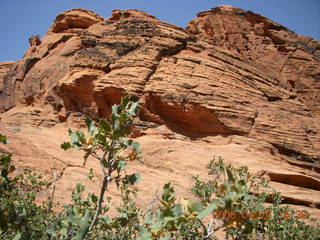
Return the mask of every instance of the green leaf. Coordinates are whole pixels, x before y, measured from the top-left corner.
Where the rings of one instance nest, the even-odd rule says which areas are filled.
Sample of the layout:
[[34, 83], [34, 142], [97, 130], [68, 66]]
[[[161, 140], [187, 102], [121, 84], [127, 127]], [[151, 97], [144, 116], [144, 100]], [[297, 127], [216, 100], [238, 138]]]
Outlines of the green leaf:
[[70, 137], [73, 132], [69, 127], [68, 132], [68, 133]]
[[90, 151], [91, 150], [87, 151], [86, 152], [83, 158], [84, 158], [83, 166], [85, 166], [88, 158], [90, 155]]
[[172, 211], [175, 217], [177, 217], [181, 215], [183, 213], [182, 209], [181, 204], [176, 204], [172, 209]]
[[80, 221], [80, 225], [75, 237], [71, 239], [74, 240], [83, 240], [85, 237], [87, 233], [90, 226], [91, 218], [90, 213], [87, 209], [87, 211], [85, 215]]
[[138, 224], [137, 228], [139, 232], [140, 236], [139, 236], [138, 240], [152, 240], [152, 234], [146, 230], [143, 226], [139, 225]]
[[136, 152], [137, 153], [141, 153], [141, 148], [139, 143], [134, 141], [133, 141], [131, 145], [131, 146]]
[[130, 109], [129, 108], [128, 112], [130, 115], [131, 116], [135, 116], [136, 115], [139, 103], [138, 102], [134, 102], [133, 104], [132, 102]]
[[141, 148], [139, 143], [134, 141], [131, 139], [125, 139], [123, 142], [124, 145], [128, 147], [132, 147], [135, 151], [137, 153], [141, 153]]
[[130, 101], [128, 96], [125, 97], [121, 99], [121, 104], [120, 105], [122, 109], [125, 109]]
[[118, 163], [118, 171], [120, 172], [124, 170], [126, 168], [127, 164], [126, 160], [120, 160]]
[[207, 216], [215, 210], [218, 209], [218, 206], [216, 202], [213, 202], [209, 204], [205, 209], [200, 212], [199, 213], [197, 217], [199, 219], [201, 219]]
[[171, 183], [168, 183], [164, 185], [163, 190], [162, 197], [162, 201], [165, 203], [172, 203], [175, 199], [175, 195], [176, 197], [174, 190], [174, 189]]
[[71, 148], [72, 148], [72, 146], [70, 142], [65, 142], [59, 146], [61, 147], [61, 148], [65, 150], [67, 150]]
[[235, 189], [237, 192], [239, 196], [243, 196], [246, 192], [246, 185], [244, 180], [242, 180], [238, 181], [235, 185]]
[[254, 231], [254, 227], [252, 223], [250, 222], [249, 222], [245, 224], [245, 229], [243, 231], [244, 234], [250, 234]]
[[95, 131], [96, 127], [95, 127], [94, 123], [91, 118], [87, 117], [86, 116], [85, 123], [86, 125], [88, 130], [91, 134]]
[[129, 184], [133, 185], [139, 183], [141, 180], [141, 174], [139, 173], [134, 173], [136, 174], [127, 175], [126, 174], [125, 179]]
[[100, 219], [106, 224], [110, 224], [112, 222], [110, 218], [108, 216], [101, 214], [99, 215], [99, 219]]
[[94, 172], [92, 168], [90, 168], [88, 175], [88, 179], [91, 180], [92, 180], [94, 176]]
[[74, 208], [68, 207], [67, 210], [67, 218], [68, 222], [74, 225], [78, 224], [77, 223], [77, 221], [74, 214], [73, 209]]
[[146, 215], [144, 219], [144, 223], [148, 225], [152, 223], [153, 216], [154, 215], [150, 213]]
[[1, 165], [9, 166], [10, 162], [11, 162], [12, 154], [10, 153], [6, 154], [0, 156], [1, 164], [0, 162], [1, 166], [3, 166]]
[[159, 231], [162, 227], [163, 223], [163, 220], [161, 215], [160, 212], [157, 212], [156, 221], [152, 226], [151, 229], [153, 232]]
[[225, 197], [225, 207], [228, 209], [232, 209], [232, 205], [238, 201], [236, 201], [237, 197], [237, 193], [233, 191], [231, 191], [227, 193]]
[[115, 104], [112, 106], [112, 114], [115, 118], [116, 117], [119, 115], [118, 112], [118, 108], [119, 106]]
[[78, 136], [77, 132], [73, 132], [73, 130], [70, 134], [71, 139], [71, 143], [73, 144], [77, 144], [79, 141], [79, 134]]
[[93, 194], [89, 194], [88, 196], [88, 200], [91, 202], [96, 203], [98, 202], [98, 197], [97, 196]]
[[162, 237], [158, 240], [170, 240], [171, 236], [171, 234], [169, 233], [164, 237]]
[[195, 203], [191, 203], [191, 209], [195, 212], [201, 212], [199, 211], [203, 210], [203, 204], [200, 202], [193, 202]]
[[20, 232], [19, 232], [14, 236], [13, 240], [20, 240], [22, 237]]
[[123, 145], [127, 146], [125, 147], [130, 147], [132, 144], [133, 140], [131, 139], [126, 139], [124, 140], [123, 141]]
[[12, 155], [10, 152], [9, 154], [5, 154], [1, 156], [0, 157], [0, 171], [1, 177], [7, 178], [8, 174], [10, 174], [11, 171], [12, 173], [15, 169], [14, 165], [11, 164], [11, 159]]
[[128, 118], [125, 112], [122, 111], [118, 118], [118, 121], [121, 123], [123, 123], [127, 121], [128, 119]]
[[8, 143], [7, 138], [6, 136], [0, 134], [0, 142], [5, 143], [3, 144], [7, 144]]
[[114, 138], [118, 138], [123, 135], [121, 132], [119, 121], [120, 120], [116, 119], [113, 121], [113, 125], [112, 127]]
[[96, 140], [97, 138], [98, 142], [104, 146], [106, 145], [106, 136], [104, 134], [100, 134], [100, 133], [96, 135]]
[[226, 179], [232, 183], [236, 182], [235, 181], [234, 177], [231, 171], [229, 170], [231, 169], [225, 168], [225, 176], [228, 178]]
[[111, 127], [109, 123], [105, 120], [101, 119], [99, 122], [99, 124], [101, 128], [104, 132], [111, 132]]
[[75, 133], [78, 135], [79, 142], [83, 144], [86, 144], [86, 141], [84, 133], [80, 130]]
[[229, 200], [234, 201], [237, 199], [237, 193], [233, 191], [229, 192], [228, 192], [225, 197], [225, 198]]

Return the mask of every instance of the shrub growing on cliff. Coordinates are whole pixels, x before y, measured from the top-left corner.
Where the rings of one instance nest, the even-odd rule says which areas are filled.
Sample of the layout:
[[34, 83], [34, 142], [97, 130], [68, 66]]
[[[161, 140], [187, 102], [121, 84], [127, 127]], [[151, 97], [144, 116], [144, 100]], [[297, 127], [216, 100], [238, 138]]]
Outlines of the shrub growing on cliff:
[[[193, 193], [200, 198], [202, 203], [206, 204], [208, 209], [212, 210], [211, 220], [216, 222], [217, 228], [222, 228], [226, 231], [226, 235], [232, 237], [232, 239], [279, 239], [283, 240], [290, 239], [319, 239], [320, 230], [320, 226], [314, 227], [306, 224], [304, 220], [314, 221], [306, 212], [296, 211], [290, 207], [281, 205], [282, 200], [280, 193], [271, 188], [266, 179], [250, 174], [247, 167], [243, 166], [239, 168], [235, 168], [230, 165], [226, 165], [221, 158], [212, 161], [206, 166], [212, 178], [208, 182], [201, 181], [199, 176], [195, 177], [195, 185], [192, 189]], [[272, 201], [272, 204], [265, 206], [267, 199]]]
[[[50, 199], [41, 205], [36, 204], [35, 201], [37, 194], [40, 190], [46, 187], [48, 183], [42, 180], [42, 175], [34, 173], [27, 169], [23, 171], [23, 173], [13, 176], [11, 174], [15, 171], [15, 167], [11, 162], [12, 153], [7, 153], [0, 156], [0, 226], [0, 239], [12, 239], [16, 240], [21, 239], [44, 239], [48, 238], [50, 234], [50, 230], [56, 221], [55, 215], [52, 209], [52, 203]], [[7, 141], [6, 137], [0, 134], [0, 141], [6, 145]]]

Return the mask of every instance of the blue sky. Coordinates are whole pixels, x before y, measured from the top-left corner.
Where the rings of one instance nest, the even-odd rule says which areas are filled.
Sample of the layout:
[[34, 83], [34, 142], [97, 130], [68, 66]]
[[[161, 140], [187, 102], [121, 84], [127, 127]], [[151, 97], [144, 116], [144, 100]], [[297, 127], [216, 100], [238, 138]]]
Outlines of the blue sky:
[[111, 0], [8, 0], [0, 0], [0, 27], [1, 31], [0, 46], [0, 61], [17, 60], [22, 57], [28, 46], [28, 37], [39, 34], [41, 38], [53, 22], [56, 16], [62, 11], [72, 8], [86, 8], [96, 12], [104, 17], [108, 17], [113, 9], [124, 9], [133, 8], [146, 11], [154, 15], [164, 21], [169, 22], [185, 27], [190, 20], [195, 17], [197, 13], [223, 4], [230, 5], [244, 9], [253, 11], [269, 18], [281, 24], [298, 33], [310, 36], [319, 40], [320, 38], [320, 0]]

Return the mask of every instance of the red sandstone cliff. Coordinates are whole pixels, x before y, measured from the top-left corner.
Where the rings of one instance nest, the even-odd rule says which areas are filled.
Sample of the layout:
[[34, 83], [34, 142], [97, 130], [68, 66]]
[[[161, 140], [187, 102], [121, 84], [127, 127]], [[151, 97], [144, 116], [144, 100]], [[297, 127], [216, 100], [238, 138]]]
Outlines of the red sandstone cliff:
[[[161, 183], [171, 180], [176, 183], [180, 192], [186, 194], [192, 183], [190, 175], [204, 173], [203, 166], [214, 156], [222, 156], [229, 162], [248, 165], [252, 171], [266, 170], [276, 188], [281, 191], [289, 203], [316, 208], [320, 208], [320, 202], [314, 201], [314, 196], [320, 196], [320, 115], [320, 43], [312, 38], [299, 35], [268, 19], [252, 12], [226, 6], [222, 6], [198, 14], [185, 29], [163, 22], [151, 15], [137, 10], [114, 10], [111, 17], [106, 19], [88, 10], [74, 9], [61, 13], [41, 40], [34, 36], [30, 40], [30, 46], [23, 58], [12, 65], [5, 75], [0, 75], [0, 85], [4, 81], [3, 91], [0, 96], [1, 124], [0, 131], [8, 135], [12, 142], [10, 147], [20, 165], [34, 168], [43, 172], [57, 185], [57, 196], [64, 198], [69, 186], [84, 178], [87, 170], [80, 167], [82, 157], [76, 153], [66, 155], [58, 146], [66, 137], [66, 126], [76, 126], [81, 120], [77, 116], [84, 113], [94, 117], [108, 117], [111, 104], [118, 102], [122, 96], [129, 94], [134, 99], [139, 99], [142, 105], [138, 126], [141, 136], [136, 139], [142, 143], [146, 166], [132, 165], [145, 176], [145, 181]], [[153, 194], [157, 186], [141, 190], [145, 194]], [[98, 168], [92, 162], [89, 167]]]

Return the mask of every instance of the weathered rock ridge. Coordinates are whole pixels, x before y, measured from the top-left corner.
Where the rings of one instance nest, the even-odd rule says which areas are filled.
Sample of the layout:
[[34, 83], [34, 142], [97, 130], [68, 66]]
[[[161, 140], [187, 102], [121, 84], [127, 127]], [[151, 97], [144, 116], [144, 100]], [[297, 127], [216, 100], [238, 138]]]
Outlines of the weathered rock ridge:
[[[85, 172], [71, 157], [64, 157], [52, 139], [60, 140], [67, 125], [77, 125], [83, 113], [95, 118], [108, 116], [112, 105], [120, 100], [122, 96], [129, 95], [141, 102], [141, 110], [137, 126], [142, 144], [145, 150], [146, 166], [133, 166], [145, 174], [148, 182], [164, 182], [171, 178], [182, 192], [187, 192], [190, 174], [202, 173], [203, 166], [215, 155], [221, 155], [227, 160], [236, 164], [246, 164], [253, 171], [265, 170], [278, 189], [282, 191], [289, 203], [319, 208], [320, 203], [313, 200], [314, 196], [319, 196], [320, 162], [320, 43], [312, 38], [299, 35], [268, 19], [255, 13], [227, 6], [222, 6], [201, 13], [189, 23], [186, 29], [162, 21], [147, 13], [135, 10], [114, 10], [111, 17], [104, 18], [89, 10], [73, 9], [61, 13], [41, 40], [34, 36], [30, 40], [30, 47], [21, 60], [14, 62], [4, 76], [1, 69], [0, 84], [4, 81], [3, 91], [0, 96], [1, 125], [0, 130], [7, 134], [17, 144], [30, 144], [27, 153], [34, 148], [35, 156], [24, 161], [25, 153], [20, 149], [13, 149], [21, 165], [37, 168], [49, 175], [55, 172], [59, 179], [52, 177], [53, 181], [66, 183], [73, 170], [75, 178], [83, 179]], [[61, 183], [56, 191], [67, 191]], [[43, 163], [44, 156], [48, 156], [50, 163]], [[142, 190], [151, 193], [155, 188]], [[60, 138], [54, 135], [55, 130]]]

